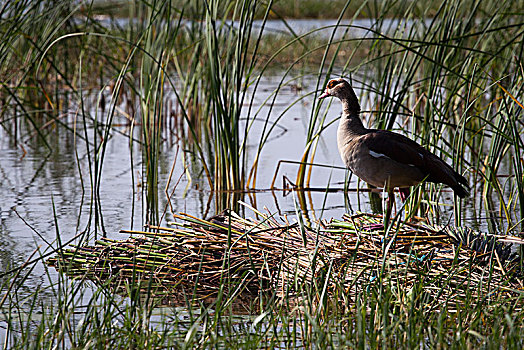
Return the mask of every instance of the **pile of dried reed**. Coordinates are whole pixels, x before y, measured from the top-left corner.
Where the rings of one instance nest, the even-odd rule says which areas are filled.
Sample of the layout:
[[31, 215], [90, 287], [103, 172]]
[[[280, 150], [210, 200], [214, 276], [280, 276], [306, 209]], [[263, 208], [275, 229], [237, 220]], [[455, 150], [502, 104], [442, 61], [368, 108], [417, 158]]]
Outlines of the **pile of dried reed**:
[[221, 289], [251, 292], [276, 291], [277, 295], [289, 297], [300, 293], [305, 284], [321, 284], [328, 293], [339, 295], [342, 290], [347, 295], [368, 287], [374, 283], [390, 283], [393, 287], [409, 288], [422, 278], [425, 292], [450, 299], [468, 293], [479, 296], [488, 293], [518, 293], [524, 289], [518, 255], [509, 244], [524, 245], [524, 239], [507, 236], [485, 235], [453, 227], [432, 227], [421, 219], [394, 224], [384, 233], [381, 217], [368, 214], [346, 215], [340, 220], [318, 223], [316, 230], [297, 223], [279, 222], [272, 216], [257, 212], [259, 220], [245, 219], [232, 212], [227, 211], [206, 221], [186, 214], [177, 215], [173, 228], [161, 227], [148, 227], [148, 231], [120, 231], [133, 235], [125, 240], [101, 239], [92, 246], [80, 246], [65, 250], [47, 262], [71, 276], [87, 278], [102, 283], [109, 281], [116, 286], [125, 287], [140, 280], [140, 288], [154, 291], [155, 295], [164, 295], [181, 290], [197, 291], [199, 295], [211, 296]]

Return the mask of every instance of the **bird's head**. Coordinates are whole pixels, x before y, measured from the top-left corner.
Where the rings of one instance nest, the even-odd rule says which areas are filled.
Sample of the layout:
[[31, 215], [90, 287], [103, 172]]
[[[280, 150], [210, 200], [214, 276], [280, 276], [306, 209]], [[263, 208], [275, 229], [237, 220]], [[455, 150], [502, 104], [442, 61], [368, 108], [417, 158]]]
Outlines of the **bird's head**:
[[351, 93], [352, 89], [349, 83], [345, 80], [341, 78], [337, 78], [339, 79], [334, 79], [330, 80], [327, 84], [324, 93], [318, 98], [321, 99], [331, 96], [341, 99], [346, 95]]
[[331, 96], [336, 97], [340, 99], [343, 105], [343, 112], [348, 115], [358, 115], [360, 112], [360, 106], [357, 98], [353, 89], [349, 83], [345, 80], [341, 78], [330, 80], [327, 84], [324, 93], [318, 98], [321, 99]]

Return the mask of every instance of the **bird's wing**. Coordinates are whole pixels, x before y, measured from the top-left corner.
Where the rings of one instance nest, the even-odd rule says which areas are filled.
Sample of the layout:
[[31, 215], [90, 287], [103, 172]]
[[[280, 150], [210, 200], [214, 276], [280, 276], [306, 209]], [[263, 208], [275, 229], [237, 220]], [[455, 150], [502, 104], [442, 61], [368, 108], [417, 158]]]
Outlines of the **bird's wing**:
[[362, 142], [367, 146], [372, 156], [379, 157], [387, 157], [397, 162], [415, 167], [427, 177], [427, 181], [447, 184], [453, 188], [463, 198], [468, 192], [462, 188], [458, 183], [462, 184], [468, 188], [467, 180], [458, 173], [438, 156], [430, 152], [414, 141], [400, 134], [384, 130], [375, 130], [363, 136]]
[[428, 174], [428, 170], [426, 166], [427, 155], [428, 151], [414, 141], [402, 135], [388, 131], [378, 130], [374, 131], [362, 136], [362, 143], [370, 150], [370, 154], [375, 157], [387, 157], [397, 162], [419, 168], [423, 173]]

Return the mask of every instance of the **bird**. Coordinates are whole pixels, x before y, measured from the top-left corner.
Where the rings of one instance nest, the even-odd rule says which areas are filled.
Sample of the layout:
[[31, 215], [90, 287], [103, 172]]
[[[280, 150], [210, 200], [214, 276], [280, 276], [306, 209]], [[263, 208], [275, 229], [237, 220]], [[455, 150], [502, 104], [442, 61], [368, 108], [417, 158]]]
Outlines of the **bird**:
[[401, 199], [404, 201], [409, 193], [409, 188], [425, 181], [444, 184], [450, 187], [458, 197], [463, 198], [469, 195], [469, 186], [467, 180], [439, 157], [406, 136], [391, 131], [378, 129], [369, 129], [364, 126], [359, 116], [361, 111], [358, 99], [351, 85], [342, 78], [329, 80], [323, 94], [318, 98], [336, 97], [341, 101], [343, 110], [337, 132], [337, 144], [340, 155], [347, 168], [362, 180], [375, 187], [382, 188], [388, 193], [386, 214], [385, 218], [386, 222], [389, 218], [394, 200], [394, 188], [399, 188]]

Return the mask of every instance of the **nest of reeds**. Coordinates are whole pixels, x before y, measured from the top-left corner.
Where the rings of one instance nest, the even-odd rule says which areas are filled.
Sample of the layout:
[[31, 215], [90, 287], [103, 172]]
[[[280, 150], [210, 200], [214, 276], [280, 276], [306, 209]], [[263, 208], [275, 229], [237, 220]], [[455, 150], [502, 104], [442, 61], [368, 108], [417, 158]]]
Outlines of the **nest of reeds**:
[[452, 227], [432, 227], [422, 220], [394, 223], [385, 233], [380, 216], [368, 214], [346, 215], [340, 220], [318, 223], [315, 229], [302, 224], [277, 221], [273, 216], [258, 213], [259, 220], [242, 218], [233, 212], [227, 211], [206, 221], [186, 214], [177, 215], [173, 227], [147, 227], [147, 231], [120, 231], [131, 235], [127, 240], [101, 239], [91, 246], [77, 246], [63, 251], [47, 262], [71, 276], [86, 278], [99, 283], [110, 283], [118, 289], [124, 289], [131, 285], [151, 291], [156, 295], [165, 297], [183, 290], [203, 296], [214, 296], [218, 291], [256, 293], [265, 292], [287, 297], [299, 294], [304, 286], [321, 285], [329, 293], [357, 291], [369, 286], [374, 280], [409, 288], [418, 280], [425, 279], [424, 287], [429, 294], [438, 285], [439, 295], [458, 293], [518, 293], [524, 289], [521, 278], [520, 260], [516, 248], [524, 243], [520, 237], [481, 234], [471, 230]]

